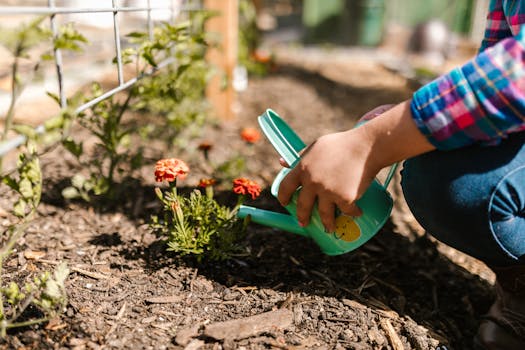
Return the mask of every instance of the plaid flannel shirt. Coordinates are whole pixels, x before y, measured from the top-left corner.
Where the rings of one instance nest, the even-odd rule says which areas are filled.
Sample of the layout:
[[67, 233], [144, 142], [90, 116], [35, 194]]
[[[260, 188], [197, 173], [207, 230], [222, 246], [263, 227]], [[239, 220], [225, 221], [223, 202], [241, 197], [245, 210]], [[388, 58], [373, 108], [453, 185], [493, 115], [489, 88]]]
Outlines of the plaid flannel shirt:
[[510, 133], [525, 130], [525, 25], [525, 1], [515, 0], [491, 0], [485, 33], [478, 55], [468, 62], [422, 87], [414, 93], [411, 105], [411, 111], [416, 124], [420, 130], [437, 149], [445, 150], [458, 148], [476, 143], [489, 144], [496, 144]]

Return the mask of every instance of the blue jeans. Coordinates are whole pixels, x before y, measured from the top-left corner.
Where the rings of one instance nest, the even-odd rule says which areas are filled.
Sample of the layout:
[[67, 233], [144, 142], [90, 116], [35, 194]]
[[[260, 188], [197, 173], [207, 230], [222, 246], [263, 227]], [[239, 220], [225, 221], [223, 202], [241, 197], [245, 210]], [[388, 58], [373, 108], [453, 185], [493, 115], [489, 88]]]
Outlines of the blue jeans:
[[427, 231], [440, 241], [480, 260], [491, 266], [503, 267], [518, 264], [525, 264], [525, 132], [512, 134], [498, 146], [474, 146], [452, 151], [435, 151], [406, 160], [402, 173], [402, 185], [405, 198], [414, 216]]

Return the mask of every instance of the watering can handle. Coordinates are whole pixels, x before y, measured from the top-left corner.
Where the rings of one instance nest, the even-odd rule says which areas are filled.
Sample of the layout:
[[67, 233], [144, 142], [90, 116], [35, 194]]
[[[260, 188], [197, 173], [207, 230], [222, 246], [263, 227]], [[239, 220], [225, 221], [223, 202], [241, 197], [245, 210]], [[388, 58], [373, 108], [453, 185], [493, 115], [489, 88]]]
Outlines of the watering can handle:
[[388, 187], [392, 179], [395, 174], [398, 167], [399, 163], [394, 163], [390, 168], [386, 178], [383, 184], [384, 189], [386, 190]]
[[258, 118], [259, 125], [267, 138], [279, 154], [292, 169], [300, 159], [300, 151], [304, 149], [306, 145], [294, 131], [271, 109], [267, 109], [265, 113]]

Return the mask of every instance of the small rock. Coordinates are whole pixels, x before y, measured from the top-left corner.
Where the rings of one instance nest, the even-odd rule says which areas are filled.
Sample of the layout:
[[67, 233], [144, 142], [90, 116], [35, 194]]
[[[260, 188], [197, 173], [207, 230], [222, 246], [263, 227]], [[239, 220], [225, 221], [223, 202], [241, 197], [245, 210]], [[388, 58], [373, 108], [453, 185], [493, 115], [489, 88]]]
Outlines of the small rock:
[[77, 338], [71, 338], [69, 341], [69, 346], [75, 347], [78, 346], [82, 346], [86, 345], [88, 341], [87, 339]]
[[185, 346], [189, 344], [191, 340], [199, 335], [200, 324], [196, 324], [186, 328], [185, 328], [177, 332], [175, 339], [176, 343], [182, 346]]

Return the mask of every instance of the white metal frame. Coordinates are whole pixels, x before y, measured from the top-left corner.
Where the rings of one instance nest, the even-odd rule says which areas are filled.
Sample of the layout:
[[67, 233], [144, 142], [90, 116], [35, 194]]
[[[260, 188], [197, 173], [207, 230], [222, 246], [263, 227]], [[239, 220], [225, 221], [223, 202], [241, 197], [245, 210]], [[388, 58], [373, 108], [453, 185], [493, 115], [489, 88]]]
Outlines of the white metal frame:
[[[55, 18], [56, 14], [103, 13], [113, 13], [113, 24], [114, 42], [116, 58], [116, 66], [118, 78], [118, 86], [109, 90], [100, 96], [91, 100], [76, 108], [75, 113], [79, 113], [112, 96], [134, 85], [142, 76], [137, 76], [125, 81], [123, 74], [123, 69], [119, 20], [119, 13], [126, 12], [147, 12], [147, 26], [150, 37], [152, 36], [154, 22], [151, 15], [152, 11], [159, 10], [165, 10], [170, 11], [172, 22], [174, 19], [175, 9], [171, 0], [169, 7], [156, 7], [152, 6], [157, 0], [147, 0], [147, 6], [141, 7], [118, 6], [118, 0], [111, 0], [113, 6], [100, 8], [87, 8], [59, 7], [55, 6], [55, 0], [48, 0], [48, 6], [0, 6], [0, 15], [48, 15], [50, 18], [50, 28], [55, 37], [57, 33]], [[61, 108], [67, 108], [66, 95], [63, 86], [63, 68], [62, 55], [59, 49], [56, 49], [54, 53], [56, 69], [56, 74]], [[0, 144], [0, 157], [23, 144], [26, 140], [24, 136], [19, 135]], [[181, 6], [177, 12], [181, 14], [200, 9], [199, 3], [194, 1], [181, 0]], [[155, 70], [161, 69], [174, 62], [174, 58], [170, 58], [160, 63], [159, 63]], [[45, 131], [43, 123], [35, 128], [35, 132], [42, 133]], [[153, 70], [146, 75], [153, 74]]]

